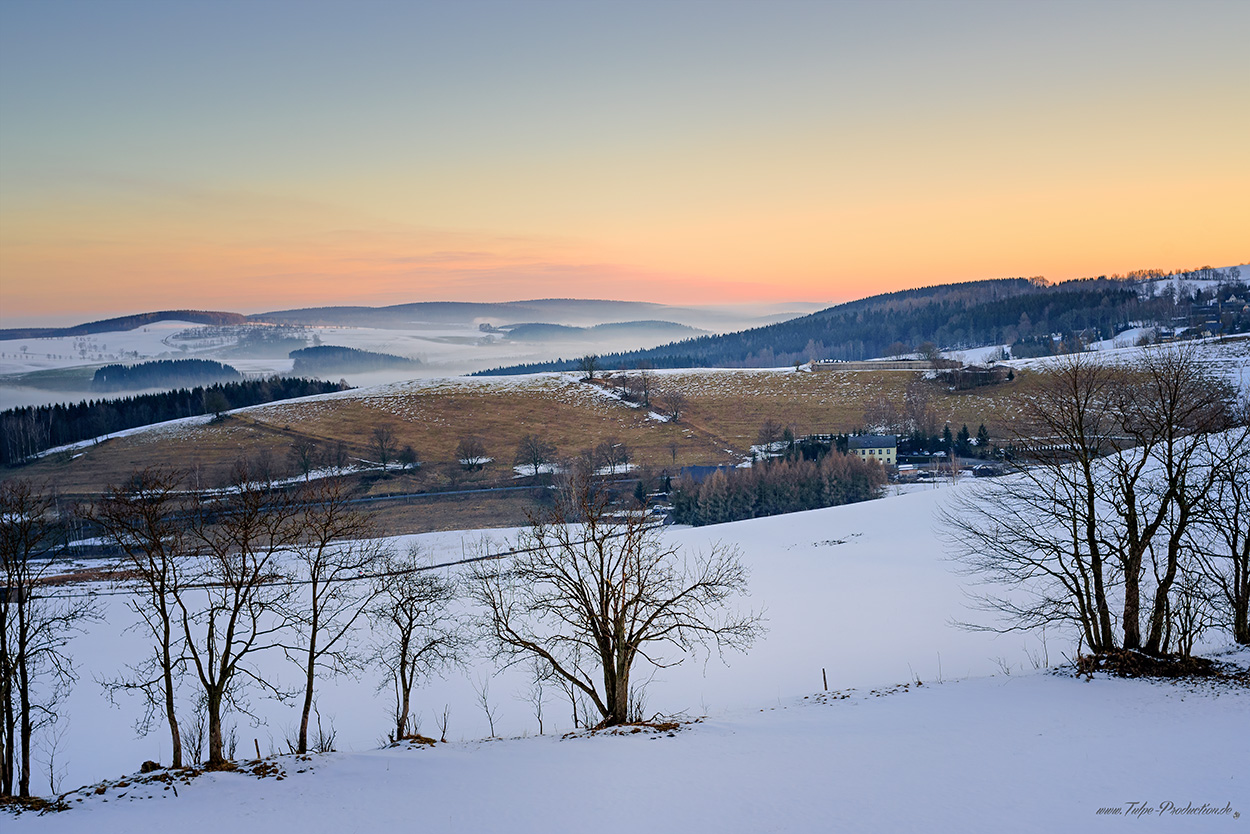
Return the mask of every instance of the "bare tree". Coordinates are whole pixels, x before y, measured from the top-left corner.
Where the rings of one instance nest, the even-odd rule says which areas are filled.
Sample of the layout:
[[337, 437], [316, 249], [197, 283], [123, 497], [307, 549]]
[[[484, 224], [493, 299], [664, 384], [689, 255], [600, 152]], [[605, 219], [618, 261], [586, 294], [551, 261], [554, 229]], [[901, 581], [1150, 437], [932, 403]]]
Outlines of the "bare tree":
[[406, 445], [400, 449], [398, 456], [398, 461], [405, 470], [409, 470], [414, 469], [420, 466], [420, 462], [418, 453], [412, 445]]
[[281, 635], [286, 625], [281, 613], [291, 594], [289, 581], [280, 564], [280, 555], [291, 547], [296, 539], [298, 508], [283, 494], [258, 486], [247, 471], [238, 470], [233, 479], [238, 485], [222, 504], [202, 511], [191, 520], [190, 537], [197, 549], [195, 584], [185, 582], [177, 588], [176, 596], [187, 657], [204, 696], [207, 715], [208, 765], [219, 768], [227, 759], [222, 720], [226, 708], [247, 712], [239, 697], [240, 689], [250, 683], [277, 696], [283, 694], [250, 663], [256, 653], [282, 647]]
[[381, 589], [376, 584], [359, 581], [359, 575], [383, 564], [386, 547], [382, 540], [371, 538], [374, 534], [370, 519], [350, 503], [350, 495], [339, 479], [324, 479], [304, 491], [299, 500], [301, 511], [296, 539], [292, 549], [300, 570], [299, 577], [305, 584], [288, 609], [288, 620], [295, 628], [300, 640], [287, 646], [288, 655], [299, 661], [304, 678], [304, 690], [296, 753], [307, 753], [309, 722], [314, 706], [314, 687], [319, 675], [339, 675], [359, 668], [360, 662], [353, 640], [354, 627]]
[[528, 667], [528, 684], [523, 693], [517, 696], [521, 700], [525, 701], [531, 706], [537, 723], [539, 736], [544, 734], [544, 708], [547, 702], [547, 687], [554, 673], [549, 664], [539, 658], [533, 658]]
[[515, 458], [516, 465], [532, 467], [532, 475], [537, 476], [543, 466], [552, 462], [556, 457], [556, 448], [543, 438], [533, 434], [526, 434], [519, 440]]
[[911, 349], [909, 345], [901, 341], [895, 341], [885, 351], [886, 356], [897, 358], [901, 358], [910, 353]]
[[651, 398], [654, 388], [654, 383], [651, 364], [645, 361], [642, 361], [637, 364], [638, 374], [637, 378], [638, 384], [638, 392], [641, 398], [642, 406], [649, 408], [651, 405]]
[[183, 560], [188, 554], [185, 520], [194, 508], [181, 488], [183, 473], [171, 469], [149, 468], [135, 472], [124, 487], [111, 487], [103, 499], [90, 511], [89, 517], [100, 526], [104, 538], [120, 550], [136, 598], [127, 604], [140, 618], [140, 627], [151, 640], [148, 656], [125, 675], [104, 683], [110, 692], [137, 691], [145, 697], [146, 708], [136, 727], [141, 735], [149, 732], [157, 712], [162, 713], [170, 733], [172, 767], [183, 766], [182, 740], [175, 708], [175, 682], [182, 670], [176, 599], [182, 580]]
[[1250, 644], [1250, 453], [1247, 449], [1247, 429], [1244, 425], [1215, 439], [1211, 460], [1216, 462], [1216, 482], [1204, 517], [1193, 535], [1198, 540], [1193, 545], [1207, 579], [1214, 587], [1217, 607], [1225, 613], [1224, 622], [1229, 628], [1236, 642], [1243, 645]]
[[396, 456], [396, 442], [393, 430], [389, 425], [383, 424], [374, 428], [371, 438], [369, 447], [372, 455], [377, 458], [377, 461], [383, 470], [386, 470], [389, 464]]
[[597, 355], [591, 354], [587, 354], [578, 360], [578, 369], [584, 374], [583, 381], [590, 381], [595, 378], [595, 374], [599, 368]]
[[940, 349], [933, 343], [927, 341], [918, 346], [917, 352], [923, 360], [933, 363], [939, 362], [942, 357]]
[[[1213, 454], [1212, 437], [1230, 425], [1230, 390], [1198, 365], [1191, 350], [1170, 348], [1149, 354], [1131, 366], [1107, 367], [1079, 354], [1064, 356], [1032, 389], [1022, 424], [1029, 433], [1015, 439], [1030, 464], [1014, 479], [983, 485], [964, 495], [943, 518], [948, 538], [972, 571], [1015, 590], [981, 599], [988, 608], [1007, 615], [1007, 629], [1030, 628], [1063, 619], [1078, 624], [1084, 642], [1097, 654], [1120, 647], [1161, 654], [1173, 609], [1172, 587], [1192, 560], [1186, 543], [1213, 496], [1219, 472], [1246, 450]], [[1112, 585], [1122, 604], [1118, 636], [1111, 617]]]
[[933, 384], [921, 379], [916, 379], [907, 384], [905, 391], [903, 421], [910, 431], [918, 432], [927, 437], [933, 436], [937, 430], [938, 419], [933, 404]]
[[521, 539], [517, 553], [508, 564], [482, 563], [474, 574], [473, 596], [486, 612], [480, 624], [496, 658], [512, 662], [535, 658], [549, 663], [554, 674], [585, 694], [599, 712], [603, 726], [629, 721], [630, 674], [639, 657], [658, 667], [673, 666], [698, 646], [745, 650], [762, 631], [760, 616], [727, 610], [731, 598], [746, 591], [747, 576], [735, 550], [718, 546], [706, 554], [683, 556], [677, 547], [663, 543], [657, 529], [641, 514], [615, 514], [607, 490], [597, 490], [582, 476], [567, 481], [550, 519], [538, 519]]
[[667, 388], [656, 399], [656, 405], [662, 415], [672, 422], [677, 423], [688, 408], [688, 399], [683, 392], [675, 388]]
[[402, 739], [414, 732], [410, 697], [419, 681], [460, 662], [467, 644], [461, 623], [450, 608], [458, 592], [454, 583], [428, 569], [414, 549], [404, 558], [393, 557], [386, 564], [386, 575], [378, 582], [378, 596], [368, 612], [376, 632], [383, 636], [373, 655], [374, 661], [386, 671], [386, 677], [379, 688], [392, 687], [394, 692], [394, 740]]
[[593, 452], [593, 468], [598, 469], [606, 469], [611, 474], [615, 474], [619, 468], [627, 469], [630, 459], [630, 451], [627, 445], [618, 438], [613, 437], [606, 440], [597, 445]]
[[781, 439], [784, 429], [781, 423], [772, 418], [766, 418], [760, 428], [756, 440], [756, 445], [760, 447], [767, 457], [771, 457]]
[[341, 441], [337, 441], [325, 449], [324, 456], [325, 465], [340, 474], [344, 472], [348, 469], [348, 454], [346, 445]]
[[457, 460], [462, 467], [468, 470], [475, 471], [484, 467], [490, 460], [486, 452], [486, 448], [481, 438], [474, 436], [467, 436], [460, 439], [455, 452]]
[[996, 630], [1028, 630], [1059, 621], [1075, 624], [1085, 643], [1096, 653], [1115, 648], [1108, 591], [1110, 568], [1100, 526], [1099, 501], [1109, 490], [1109, 475], [1098, 464], [1098, 458], [1110, 449], [1115, 426], [1108, 406], [1118, 377], [1112, 370], [1077, 353], [1039, 376], [1019, 425], [1018, 445], [1030, 453], [1032, 462], [1013, 479], [997, 479], [960, 494], [940, 517], [944, 537], [971, 573], [993, 584], [1015, 589], [1009, 594], [987, 593], [978, 598], [981, 607], [1006, 617], [1003, 625], [989, 627]]
[[440, 742], [446, 743], [446, 736], [450, 713], [450, 708], [449, 704], [445, 704], [444, 709], [441, 714], [436, 715], [435, 720], [440, 732]]
[[473, 685], [478, 704], [488, 721], [490, 738], [495, 738], [495, 723], [499, 713], [499, 706], [491, 702], [489, 687], [490, 679], [487, 675], [478, 679]]
[[56, 707], [77, 677], [66, 648], [70, 635], [98, 613], [90, 600], [57, 597], [46, 593], [44, 579], [60, 567], [55, 558], [63, 548], [64, 516], [54, 495], [23, 478], [0, 483], [0, 617], [0, 706], [4, 712], [0, 728], [3, 761], [0, 765], [0, 795], [30, 797], [32, 741], [36, 730], [57, 722]]
[[246, 468], [255, 481], [267, 488], [272, 486], [277, 478], [278, 474], [272, 451], [269, 447], [261, 447], [246, 465], [236, 467], [236, 469]]
[[288, 451], [288, 458], [292, 465], [304, 476], [306, 481], [309, 477], [311, 472], [315, 467], [318, 456], [318, 447], [313, 439], [300, 437], [291, 444]]
[[864, 414], [864, 423], [868, 430], [891, 433], [896, 433], [903, 420], [902, 415], [889, 397], [883, 394], [878, 394], [868, 401]]
[[[1141, 361], [1124, 370], [1113, 404], [1125, 438], [1108, 461], [1115, 476], [1115, 498], [1107, 502], [1115, 516], [1115, 549], [1124, 578], [1123, 647], [1159, 654], [1167, 615], [1169, 592], [1177, 576], [1187, 531], [1205, 504], [1220, 468], [1207, 463], [1211, 446], [1200, 438], [1232, 427], [1234, 395], [1229, 385], [1209, 374], [1192, 346], [1171, 346], [1147, 351]], [[1150, 566], [1154, 592], [1142, 586]], [[1146, 614], [1146, 635], [1141, 633], [1143, 607]]]

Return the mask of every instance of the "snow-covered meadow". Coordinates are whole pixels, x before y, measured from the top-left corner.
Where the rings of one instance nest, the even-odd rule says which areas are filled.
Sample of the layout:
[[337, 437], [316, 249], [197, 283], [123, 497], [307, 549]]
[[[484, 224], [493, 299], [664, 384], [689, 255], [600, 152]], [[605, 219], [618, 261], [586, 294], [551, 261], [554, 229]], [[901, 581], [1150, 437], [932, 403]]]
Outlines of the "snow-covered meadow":
[[[650, 677], [646, 712], [702, 719], [671, 734], [559, 739], [571, 726], [567, 701], [552, 691], [546, 707], [546, 736], [538, 738], [532, 707], [520, 698], [527, 681], [518, 669], [498, 673], [487, 659], [425, 686], [417, 695], [424, 734], [437, 735], [434, 717], [450, 704], [449, 744], [432, 748], [379, 750], [388, 725], [388, 697], [372, 676], [323, 684], [318, 708], [338, 732], [337, 753], [305, 761], [279, 756], [284, 780], [218, 773], [187, 784], [126, 785], [71, 795], [72, 810], [50, 817], [21, 816], [12, 830], [105, 831], [117, 830], [362, 831], [419, 823], [423, 830], [634, 830], [815, 830], [1053, 831], [1102, 830], [1098, 810], [1137, 801], [1219, 806], [1250, 813], [1250, 781], [1244, 739], [1250, 727], [1250, 692], [1167, 684], [1054, 676], [1037, 667], [1060, 664], [1075, 648], [1064, 636], [998, 636], [959, 628], [954, 622], [982, 617], [966, 604], [970, 586], [936, 541], [934, 512], [973, 482], [853, 505], [697, 529], [671, 528], [663, 534], [686, 548], [705, 549], [715, 542], [737, 546], [751, 573], [749, 607], [766, 612], [769, 633], [744, 655], [694, 658]], [[69, 722], [56, 757], [65, 789], [133, 773], [144, 759], [168, 761], [168, 744], [159, 731], [139, 740], [130, 729], [140, 704], [123, 699], [111, 707], [95, 679], [113, 674], [141, 650], [122, 597], [107, 597], [108, 617], [72, 645], [81, 679], [64, 710]], [[240, 758], [258, 742], [262, 752], [279, 751], [296, 720], [295, 707], [253, 698], [260, 727], [237, 717]], [[395, 545], [418, 544], [435, 563], [460, 559], [483, 534], [470, 532], [405, 537]], [[474, 692], [486, 681], [498, 715], [494, 741]], [[294, 682], [296, 671], [277, 654], [264, 661], [266, 673]], [[1190, 818], [1155, 814], [1154, 826], [1199, 825]], [[509, 531], [490, 531], [496, 547], [507, 546]], [[46, 763], [35, 786], [48, 793]]]

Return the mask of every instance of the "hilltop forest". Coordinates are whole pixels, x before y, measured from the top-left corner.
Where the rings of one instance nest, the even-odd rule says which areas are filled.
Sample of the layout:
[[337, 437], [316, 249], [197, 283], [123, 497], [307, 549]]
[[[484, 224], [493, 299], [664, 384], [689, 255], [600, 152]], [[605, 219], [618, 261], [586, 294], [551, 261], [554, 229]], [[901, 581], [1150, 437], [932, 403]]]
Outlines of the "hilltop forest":
[[[1020, 345], [1020, 356], [1072, 349], [1072, 345], [1108, 338], [1136, 323], [1174, 324], [1179, 317], [1188, 321], [1196, 306], [1210, 302], [1217, 292], [1200, 290], [1184, 299], [1167, 292], [1145, 297], [1134, 284], [1143, 277], [1171, 277], [1163, 273], [1142, 276], [1083, 279], [1050, 286], [1042, 278], [1017, 278], [959, 283], [891, 293], [839, 305], [803, 317], [740, 332], [689, 339], [650, 349], [599, 356], [600, 367], [635, 367], [644, 363], [657, 368], [710, 367], [771, 367], [812, 360], [862, 360], [908, 352], [926, 341], [948, 350], [995, 344]], [[577, 369], [578, 359], [495, 368], [480, 373], [490, 375]], [[1225, 297], [1241, 288], [1236, 270], [1204, 270], [1207, 280], [1228, 281]]]

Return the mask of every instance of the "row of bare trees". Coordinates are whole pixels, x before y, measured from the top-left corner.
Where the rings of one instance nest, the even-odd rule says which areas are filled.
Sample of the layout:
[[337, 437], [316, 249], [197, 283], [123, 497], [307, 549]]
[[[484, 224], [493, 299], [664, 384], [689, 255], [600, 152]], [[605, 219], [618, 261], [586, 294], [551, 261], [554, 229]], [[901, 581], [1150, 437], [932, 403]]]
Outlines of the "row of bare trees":
[[[326, 677], [361, 671], [369, 656], [411, 684], [411, 630], [402, 630], [399, 609], [413, 604], [413, 587], [426, 590], [425, 604], [433, 622], [441, 622], [453, 594], [433, 577], [412, 580], [419, 570], [414, 555], [402, 560], [388, 550], [338, 478], [320, 479], [293, 493], [264, 487], [242, 470], [235, 475], [236, 488], [219, 501], [207, 505], [182, 490], [180, 473], [151, 469], [137, 473], [126, 486], [114, 489], [89, 512], [109, 541], [121, 550], [134, 595], [130, 602], [150, 643], [150, 654], [107, 685], [112, 689], [142, 692], [148, 707], [139, 729], [147, 730], [158, 712], [169, 728], [174, 766], [182, 765], [182, 736], [175, 707], [175, 691], [184, 675], [194, 684], [207, 715], [208, 765], [218, 765], [226, 759], [223, 719], [227, 711], [247, 712], [243, 692], [257, 687], [276, 697], [298, 697], [300, 717], [294, 752], [307, 752], [317, 682]], [[259, 653], [280, 651], [299, 666], [303, 683], [296, 692], [284, 691], [254, 663]], [[367, 651], [360, 643], [359, 621], [370, 616], [386, 638]]]
[[37, 489], [24, 479], [0, 483], [0, 713], [0, 796], [30, 796], [35, 733], [57, 722], [57, 706], [77, 677], [65, 649], [71, 637], [97, 615], [89, 600], [78, 598], [46, 598], [39, 593], [53, 581], [57, 566], [41, 557], [64, 541], [66, 535], [65, 510], [55, 496]]
[[[337, 477], [310, 481], [297, 490], [278, 489], [238, 468], [232, 489], [209, 496], [187, 491], [181, 471], [146, 468], [80, 512], [122, 556], [116, 572], [147, 650], [112, 678], [100, 681], [112, 696], [137, 695], [145, 706], [135, 729], [144, 734], [162, 727], [169, 737], [174, 768], [199, 757], [206, 741], [208, 767], [222, 766], [233, 754], [229, 717], [249, 714], [249, 692], [297, 702], [300, 730], [290, 742], [293, 753], [314, 749], [317, 684], [336, 675], [374, 673], [393, 694], [392, 739], [415, 733], [413, 697], [423, 679], [463, 661], [475, 645], [506, 663], [531, 661], [538, 686], [559, 681], [575, 707], [590, 702], [604, 725], [632, 718], [630, 672], [640, 656], [659, 666], [675, 664], [693, 647], [744, 648], [760, 630], [759, 615], [729, 611], [730, 598], [745, 591], [746, 576], [735, 551], [719, 547], [691, 557], [661, 543], [655, 525], [577, 467], [566, 477], [552, 518], [539, 519], [502, 560], [483, 552], [475, 570], [459, 576], [431, 569], [415, 551], [401, 557], [387, 547]], [[93, 616], [90, 595], [46, 582], [61, 531], [55, 499], [23, 480], [3, 484], [4, 585], [0, 650], [6, 793], [29, 794], [31, 738], [74, 677], [66, 649], [70, 636]], [[283, 655], [300, 669], [299, 687], [283, 690], [274, 675], [273, 654]], [[476, 618], [466, 615], [460, 599], [479, 603]]]
[[1026, 630], [1061, 622], [1073, 626], [1082, 643], [1096, 653], [1128, 648], [1157, 655], [1189, 651], [1204, 627], [1225, 628], [1240, 643], [1250, 643], [1246, 612], [1250, 597], [1250, 432], [1245, 399], [1238, 401], [1236, 390], [1204, 365], [1193, 347], [1175, 346], [1150, 350], [1140, 361], [1110, 366], [1080, 354], [1059, 359], [1032, 383], [1015, 443], [1029, 461], [1016, 476], [970, 487], [944, 515], [943, 530], [969, 572], [1001, 588], [980, 596], [981, 605], [1001, 616], [993, 629]]

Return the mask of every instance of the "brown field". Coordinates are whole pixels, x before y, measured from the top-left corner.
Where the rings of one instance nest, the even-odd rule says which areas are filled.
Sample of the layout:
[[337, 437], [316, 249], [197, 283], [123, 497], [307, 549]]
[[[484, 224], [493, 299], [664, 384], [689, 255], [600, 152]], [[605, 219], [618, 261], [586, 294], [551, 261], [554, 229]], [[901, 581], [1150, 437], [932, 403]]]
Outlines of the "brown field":
[[[370, 493], [454, 489], [511, 481], [515, 448], [522, 435], [533, 432], [552, 442], [565, 457], [614, 437], [628, 445], [637, 464], [658, 470], [682, 465], [734, 463], [746, 457], [762, 422], [769, 418], [794, 427], [797, 434], [846, 432], [862, 428], [867, 402], [882, 395], [902, 408], [905, 387], [917, 375], [907, 371], [826, 371], [815, 373], [787, 371], [704, 370], [684, 372], [656, 372], [656, 387], [680, 389], [688, 398], [688, 408], [677, 424], [659, 421], [609, 395], [604, 385], [579, 382], [573, 375], [420, 381], [302, 401], [269, 404], [237, 412], [219, 423], [155, 429], [109, 440], [74, 453], [52, 456], [2, 475], [48, 481], [67, 494], [93, 494], [121, 481], [135, 468], [156, 465], [189, 468], [202, 487], [224, 484], [235, 461], [255, 458], [266, 449], [278, 475], [294, 474], [287, 453], [297, 438], [310, 438], [323, 446], [342, 441], [352, 457], [368, 457], [368, 442], [375, 426], [390, 425], [399, 446], [411, 443], [424, 463], [418, 472], [361, 485]], [[955, 432], [965, 422], [973, 432], [984, 421], [992, 437], [1005, 437], [1018, 411], [1021, 379], [999, 386], [955, 394], [936, 384], [931, 387], [939, 426], [948, 420]], [[453, 458], [458, 439], [469, 434], [481, 437], [494, 460], [483, 472], [464, 473]], [[492, 510], [461, 507], [454, 515], [466, 519], [493, 518]]]

